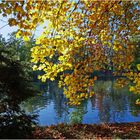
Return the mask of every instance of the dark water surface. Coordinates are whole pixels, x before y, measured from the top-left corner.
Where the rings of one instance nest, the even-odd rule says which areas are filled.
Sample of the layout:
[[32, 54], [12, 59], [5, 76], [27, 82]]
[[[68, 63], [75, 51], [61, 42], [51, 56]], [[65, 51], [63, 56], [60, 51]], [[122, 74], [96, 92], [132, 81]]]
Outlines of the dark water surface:
[[138, 98], [137, 95], [134, 95], [128, 91], [128, 87], [120, 88], [114, 88], [114, 81], [97, 81], [94, 88], [95, 93], [94, 97], [86, 101], [79, 107], [70, 107], [66, 104], [67, 100], [66, 99], [63, 95], [63, 90], [58, 88], [57, 83], [57, 82], [48, 83], [45, 87], [47, 87], [45, 91], [42, 95], [38, 95], [30, 99], [23, 103], [23, 108], [29, 113], [35, 113], [39, 115], [38, 118], [38, 122], [40, 126], [62, 123], [62, 122], [67, 123], [81, 123], [94, 124], [94, 123], [98, 124], [102, 123], [127, 122], [136, 122], [140, 121], [140, 107], [135, 105], [135, 100]]

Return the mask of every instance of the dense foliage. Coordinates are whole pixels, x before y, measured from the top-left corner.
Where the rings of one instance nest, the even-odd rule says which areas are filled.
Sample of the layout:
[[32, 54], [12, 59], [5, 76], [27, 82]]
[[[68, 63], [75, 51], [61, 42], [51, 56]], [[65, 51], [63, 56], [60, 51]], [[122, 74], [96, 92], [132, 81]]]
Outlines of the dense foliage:
[[32, 135], [33, 127], [36, 123], [35, 122], [35, 116], [33, 115], [28, 115], [21, 109], [20, 104], [21, 102], [30, 97], [34, 95], [35, 91], [30, 81], [31, 79], [27, 71], [27, 67], [24, 66], [20, 61], [19, 63], [20, 55], [17, 55], [17, 51], [14, 50], [19, 44], [16, 46], [14, 45], [18, 42], [14, 42], [11, 40], [9, 41], [5, 41], [1, 36], [0, 38], [0, 123], [0, 138], [28, 138]]

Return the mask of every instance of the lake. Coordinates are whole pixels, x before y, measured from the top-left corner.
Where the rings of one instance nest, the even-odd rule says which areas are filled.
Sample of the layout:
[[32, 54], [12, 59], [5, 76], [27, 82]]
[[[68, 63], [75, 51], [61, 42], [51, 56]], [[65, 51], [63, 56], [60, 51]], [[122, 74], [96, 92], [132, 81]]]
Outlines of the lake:
[[111, 80], [103, 81], [105, 80], [99, 80], [101, 81], [96, 81], [94, 88], [95, 93], [94, 97], [91, 98], [85, 101], [84, 101], [82, 105], [78, 107], [72, 107], [67, 105], [67, 99], [64, 97], [62, 89], [58, 88], [57, 82], [49, 82], [46, 84], [39, 84], [40, 88], [43, 92], [42, 94], [34, 96], [23, 103], [22, 106], [26, 111], [26, 112], [31, 114], [33, 113], [38, 114], [38, 124], [41, 126], [63, 123], [83, 123], [90, 124], [111, 123], [132, 122], [140, 122], [140, 106], [135, 105], [135, 101], [138, 97], [138, 95], [135, 95], [129, 92], [128, 87], [128, 86], [121, 88], [115, 88], [115, 81]]

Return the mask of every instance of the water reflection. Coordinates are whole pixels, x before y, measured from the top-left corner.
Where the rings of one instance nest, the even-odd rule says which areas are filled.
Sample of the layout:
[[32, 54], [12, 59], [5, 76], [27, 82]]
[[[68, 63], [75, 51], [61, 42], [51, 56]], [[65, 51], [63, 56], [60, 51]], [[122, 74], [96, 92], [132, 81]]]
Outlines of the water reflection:
[[99, 123], [120, 122], [135, 122], [140, 121], [140, 111], [139, 107], [135, 105], [135, 101], [138, 96], [139, 95], [133, 95], [129, 92], [127, 87], [122, 88], [118, 89], [119, 88], [114, 88], [114, 82], [116, 81], [96, 81], [94, 89], [95, 93], [94, 97], [86, 101], [79, 107], [74, 107], [76, 108], [69, 107], [66, 103], [67, 101], [63, 94], [63, 90], [58, 88], [57, 82], [49, 82], [44, 86], [47, 87], [46, 92], [44, 92], [44, 94], [36, 96], [24, 102], [22, 106], [24, 107], [26, 111], [31, 113], [35, 112], [38, 113], [39, 117], [38, 117], [40, 126], [41, 125], [48, 125], [55, 124], [63, 122], [68, 123]]

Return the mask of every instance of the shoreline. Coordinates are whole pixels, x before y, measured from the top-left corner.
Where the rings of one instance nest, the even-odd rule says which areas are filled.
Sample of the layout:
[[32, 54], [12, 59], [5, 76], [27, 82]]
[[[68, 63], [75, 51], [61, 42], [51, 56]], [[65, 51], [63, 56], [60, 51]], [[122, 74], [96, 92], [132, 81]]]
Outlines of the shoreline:
[[128, 123], [113, 123], [95, 124], [62, 124], [48, 126], [44, 126], [40, 127], [41, 126], [36, 127], [34, 132], [33, 133], [33, 138], [42, 139], [81, 139], [106, 139], [140, 139], [140, 122], [132, 122]]

